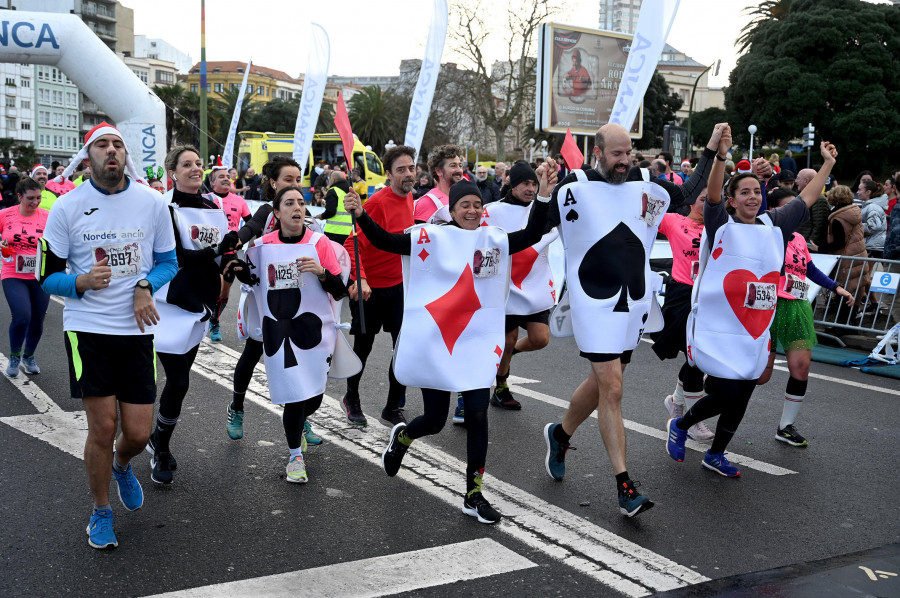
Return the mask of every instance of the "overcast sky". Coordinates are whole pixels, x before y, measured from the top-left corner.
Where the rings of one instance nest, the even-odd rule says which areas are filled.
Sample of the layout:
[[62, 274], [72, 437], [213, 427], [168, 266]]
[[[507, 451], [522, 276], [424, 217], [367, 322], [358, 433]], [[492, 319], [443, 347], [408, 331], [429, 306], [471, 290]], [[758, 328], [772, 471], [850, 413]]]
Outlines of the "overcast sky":
[[[208, 0], [206, 23], [207, 60], [247, 60], [252, 57], [255, 63], [285, 71], [293, 77], [306, 70], [309, 22], [318, 22], [328, 31], [331, 41], [330, 75], [397, 75], [401, 58], [422, 58], [431, 14], [431, 3], [427, 0], [345, 0], [337, 4], [299, 0]], [[711, 85], [724, 85], [737, 59], [733, 42], [747, 18], [742, 11], [750, 3], [746, 0], [682, 0], [668, 42], [701, 63], [707, 64], [722, 59], [720, 75], [711, 81]], [[200, 0], [179, 1], [181, 10], [178, 14], [159, 0], [120, 0], [134, 10], [135, 33], [164, 39], [190, 55], [195, 62], [200, 60]], [[591, 28], [597, 27], [599, 16], [596, 0], [566, 0], [566, 6], [553, 21]], [[505, 17], [498, 12], [490, 21], [498, 23], [483, 49], [490, 60], [505, 58], [506, 46], [503, 42]], [[508, 2], [484, 0], [485, 10], [500, 11]], [[453, 57], [448, 40], [443, 61], [455, 61]]]

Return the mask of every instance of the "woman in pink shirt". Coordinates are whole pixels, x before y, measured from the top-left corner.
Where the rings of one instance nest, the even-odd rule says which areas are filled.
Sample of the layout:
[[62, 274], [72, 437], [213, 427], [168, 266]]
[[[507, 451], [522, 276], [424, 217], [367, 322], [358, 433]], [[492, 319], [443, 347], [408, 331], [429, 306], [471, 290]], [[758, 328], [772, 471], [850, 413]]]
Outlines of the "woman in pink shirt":
[[[652, 348], [661, 360], [678, 357], [679, 352], [686, 352], [686, 325], [691, 306], [691, 295], [698, 270], [701, 238], [704, 229], [703, 211], [708, 195], [707, 189], [703, 189], [693, 205], [688, 216], [682, 216], [676, 213], [666, 213], [658, 230], [669, 240], [673, 256], [672, 276], [666, 283], [665, 302], [662, 309], [665, 325], [662, 331], [653, 336], [655, 342]], [[681, 417], [686, 410], [704, 395], [703, 387], [704, 375], [698, 368], [690, 366], [686, 360], [679, 372], [675, 391], [664, 399], [664, 403], [670, 417]], [[699, 442], [710, 443], [715, 434], [701, 421], [688, 431], [689, 436]]]
[[49, 211], [38, 207], [41, 201], [41, 185], [32, 178], [24, 177], [18, 183], [15, 190], [20, 204], [0, 211], [0, 253], [3, 261], [0, 276], [4, 293], [10, 307], [11, 321], [9, 329], [10, 345], [9, 362], [6, 374], [10, 377], [17, 377], [20, 365], [29, 374], [37, 374], [41, 372], [34, 359], [34, 354], [43, 332], [43, 323], [50, 297], [41, 287], [34, 276], [38, 241], [43, 235]]

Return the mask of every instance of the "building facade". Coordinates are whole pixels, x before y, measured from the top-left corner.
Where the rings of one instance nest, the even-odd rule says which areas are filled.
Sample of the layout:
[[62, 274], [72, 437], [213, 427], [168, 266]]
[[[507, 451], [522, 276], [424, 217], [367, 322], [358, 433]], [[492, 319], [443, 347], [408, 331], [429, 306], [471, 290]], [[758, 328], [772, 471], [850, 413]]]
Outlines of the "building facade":
[[[274, 99], [289, 100], [300, 97], [302, 93], [302, 80], [293, 77], [281, 71], [253, 64], [249, 75], [247, 92], [256, 96], [256, 101], [268, 102]], [[207, 92], [213, 97], [221, 97], [222, 93], [230, 89], [239, 89], [243, 79], [246, 63], [235, 61], [207, 61]], [[188, 91], [199, 94], [200, 74], [200, 63], [196, 63], [191, 68], [186, 81]]]
[[190, 70], [193, 64], [191, 57], [164, 40], [156, 38], [149, 38], [144, 35], [136, 35], [134, 38], [134, 49], [133, 56], [139, 58], [156, 59], [173, 63], [177, 73], [186, 75]]
[[603, 30], [633, 34], [636, 28], [641, 6], [642, 0], [600, 0], [599, 5], [599, 29]]
[[67, 164], [72, 155], [76, 153], [80, 147], [81, 136], [79, 127], [80, 93], [77, 86], [69, 80], [62, 71], [54, 67], [43, 65], [33, 65], [33, 70], [35, 83], [34, 98], [36, 124], [33, 138], [35, 148], [42, 162], [49, 166], [50, 162], [55, 161]]
[[[0, 63], [0, 80], [3, 84], [3, 99], [0, 103], [0, 138], [12, 139], [15, 143], [29, 144], [33, 142], [35, 130], [34, 71], [32, 66], [14, 63]], [[0, 159], [5, 160], [9, 157], [4, 155]]]

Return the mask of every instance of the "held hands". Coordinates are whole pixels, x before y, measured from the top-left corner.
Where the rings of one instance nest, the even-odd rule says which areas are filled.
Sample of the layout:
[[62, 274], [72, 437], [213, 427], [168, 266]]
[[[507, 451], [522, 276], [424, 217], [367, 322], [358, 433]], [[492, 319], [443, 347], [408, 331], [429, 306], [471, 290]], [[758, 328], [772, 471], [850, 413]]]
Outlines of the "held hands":
[[719, 141], [717, 150], [717, 154], [721, 156], [726, 156], [731, 149], [733, 143], [731, 127], [727, 123], [723, 123], [720, 140]]
[[299, 272], [309, 272], [314, 274], [318, 277], [324, 276], [326, 269], [320, 265], [314, 258], [306, 256], [299, 258]]
[[135, 287], [134, 294], [134, 315], [141, 332], [145, 332], [145, 326], [156, 325], [161, 317], [156, 309], [151, 290]]
[[726, 123], [717, 123], [715, 126], [709, 141], [706, 147], [714, 151], [718, 151], [721, 155], [720, 144], [723, 133], [728, 124]]
[[231, 253], [241, 246], [237, 231], [229, 231], [223, 238], [223, 239], [218, 246], [217, 251], [217, 255], [223, 255], [227, 253]]
[[253, 285], [250, 268], [246, 262], [238, 259], [229, 261], [225, 274], [226, 281], [229, 277], [233, 279], [237, 278], [241, 283]]
[[834, 163], [838, 154], [835, 146], [831, 143], [827, 141], [822, 141], [820, 145], [820, 151], [824, 161], [827, 163]]
[[[361, 280], [361, 285], [363, 296], [363, 300], [367, 301], [371, 295], [371, 289], [367, 283], [365, 278]], [[350, 298], [354, 301], [358, 299], [358, 290], [357, 283], [353, 282], [348, 286], [348, 291]], [[346, 201], [345, 204], [346, 207]]]
[[551, 158], [547, 158], [538, 168], [536, 171], [539, 181], [539, 186], [538, 195], [542, 197], [550, 197], [558, 181], [558, 174], [559, 168], [557, 162]]
[[357, 219], [361, 216], [363, 210], [361, 200], [357, 192], [351, 187], [350, 191], [348, 191], [344, 198], [344, 208], [349, 212], [353, 213]]
[[764, 157], [758, 157], [753, 162], [751, 172], [760, 178], [767, 179], [771, 177], [773, 173], [773, 169], [771, 163]]

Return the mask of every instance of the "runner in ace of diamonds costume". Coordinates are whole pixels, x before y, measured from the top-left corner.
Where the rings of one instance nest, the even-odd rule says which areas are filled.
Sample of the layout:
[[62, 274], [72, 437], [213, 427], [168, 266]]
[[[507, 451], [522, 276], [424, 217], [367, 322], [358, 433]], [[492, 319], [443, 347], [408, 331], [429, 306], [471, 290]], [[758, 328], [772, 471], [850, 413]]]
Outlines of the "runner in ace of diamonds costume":
[[[725, 458], [725, 449], [737, 430], [756, 385], [767, 364], [771, 342], [769, 330], [774, 317], [780, 273], [784, 270], [785, 249], [795, 230], [809, 218], [809, 210], [832, 170], [837, 153], [833, 145], [823, 141], [820, 148], [824, 163], [816, 176], [800, 195], [782, 206], [757, 215], [762, 199], [760, 182], [753, 174], [740, 174], [731, 179], [727, 191], [727, 204], [735, 210], [733, 216], [727, 213], [720, 193], [711, 192], [704, 211], [705, 229], [701, 247], [700, 273], [694, 287], [687, 332], [689, 360], [707, 374], [707, 396], [699, 400], [683, 417], [670, 419], [667, 425], [666, 451], [674, 460], [684, 461], [686, 430], [698, 422], [719, 415], [715, 437], [702, 462], [703, 467], [727, 477], [737, 477], [741, 472]], [[725, 165], [716, 163], [710, 176], [709, 189], [721, 189]], [[731, 130], [727, 126], [722, 136], [722, 147], [727, 149], [731, 142]]]
[[[565, 458], [571, 436], [580, 424], [596, 411], [599, 427], [615, 476], [620, 511], [631, 518], [654, 505], [651, 500], [638, 492], [628, 473], [625, 460], [626, 441], [621, 409], [623, 371], [650, 320], [652, 306], [661, 322], [654, 294], [661, 279], [650, 270], [648, 257], [659, 226], [665, 212], [690, 203], [700, 194], [719, 145], [723, 125], [717, 125], [693, 174], [682, 186], [662, 179], [649, 179], [649, 173], [638, 168], [630, 169], [632, 145], [628, 131], [619, 125], [609, 124], [601, 127], [595, 137], [594, 157], [597, 168], [573, 171], [554, 189], [549, 225], [559, 225], [566, 255], [567, 295], [575, 339], [581, 353], [591, 364], [590, 373], [574, 393], [562, 423], [549, 423], [543, 430], [547, 450], [545, 464], [548, 474], [556, 480], [562, 480], [565, 474]], [[562, 302], [557, 313], [566, 306]]]
[[482, 480], [488, 444], [487, 409], [491, 385], [503, 352], [505, 309], [508, 293], [511, 255], [528, 248], [540, 239], [546, 224], [550, 191], [555, 183], [557, 170], [555, 162], [548, 160], [542, 168], [539, 196], [525, 229], [508, 234], [495, 226], [481, 226], [482, 202], [477, 185], [467, 181], [456, 183], [450, 189], [448, 206], [452, 221], [446, 224], [420, 224], [403, 234], [387, 233], [363, 211], [358, 196], [352, 192], [345, 198], [345, 207], [357, 215], [359, 226], [377, 248], [403, 256], [404, 314], [394, 359], [395, 373], [401, 383], [422, 388], [425, 413], [407, 424], [402, 422], [395, 425], [382, 457], [383, 468], [390, 477], [398, 472], [404, 455], [414, 439], [440, 432], [446, 422], [451, 392], [461, 392], [465, 402], [467, 441], [466, 489], [462, 511], [484, 523], [496, 523], [502, 517], [482, 495]]

